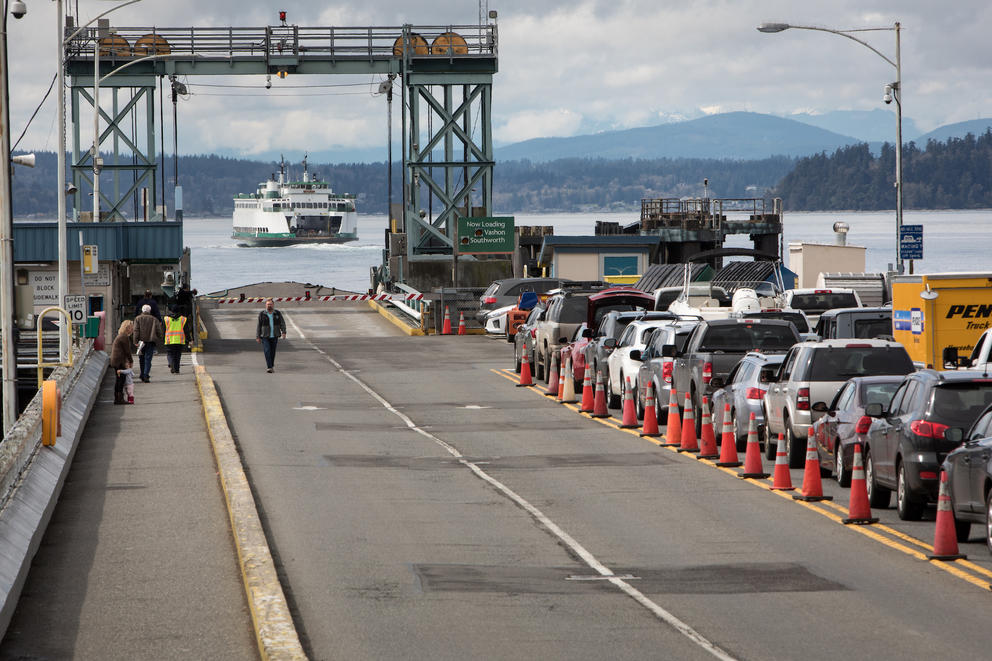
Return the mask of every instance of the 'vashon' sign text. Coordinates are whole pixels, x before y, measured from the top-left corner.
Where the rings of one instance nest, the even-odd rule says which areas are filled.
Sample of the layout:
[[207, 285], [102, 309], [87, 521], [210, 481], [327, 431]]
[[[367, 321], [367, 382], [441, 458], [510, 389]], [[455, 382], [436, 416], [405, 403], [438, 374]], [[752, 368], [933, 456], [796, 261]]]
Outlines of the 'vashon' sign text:
[[464, 254], [506, 253], [514, 251], [514, 217], [463, 217], [458, 219], [457, 253]]

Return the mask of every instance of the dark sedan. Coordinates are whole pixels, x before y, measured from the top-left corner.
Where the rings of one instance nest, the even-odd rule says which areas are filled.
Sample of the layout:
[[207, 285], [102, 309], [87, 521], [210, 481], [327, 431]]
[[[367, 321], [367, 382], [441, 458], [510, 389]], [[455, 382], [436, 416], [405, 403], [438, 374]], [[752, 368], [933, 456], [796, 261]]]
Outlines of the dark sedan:
[[[964, 443], [948, 454], [942, 466], [947, 473], [958, 541], [967, 541], [972, 523], [984, 524], [984, 538], [987, 546], [992, 553], [992, 405], [984, 409], [967, 433], [963, 435]], [[946, 437], [958, 441], [962, 436], [962, 428], [953, 428], [944, 433]]]
[[[864, 416], [864, 409], [867, 404], [876, 403], [886, 407], [902, 380], [903, 376], [870, 376], [853, 378], [846, 382], [828, 405], [824, 402], [816, 402], [811, 409], [825, 413], [812, 426], [821, 466], [824, 471], [831, 471], [841, 487], [849, 487], [853, 462], [854, 444], [861, 441], [858, 431], [858, 423]], [[862, 425], [870, 424], [869, 418]]]

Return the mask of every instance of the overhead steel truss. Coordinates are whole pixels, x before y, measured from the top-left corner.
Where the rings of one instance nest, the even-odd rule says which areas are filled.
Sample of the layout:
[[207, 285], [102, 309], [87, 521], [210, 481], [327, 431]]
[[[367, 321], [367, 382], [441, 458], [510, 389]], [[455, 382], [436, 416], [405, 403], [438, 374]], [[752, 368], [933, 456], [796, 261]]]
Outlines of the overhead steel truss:
[[77, 210], [83, 200], [83, 186], [92, 190], [93, 154], [83, 146], [84, 106], [93, 109], [94, 55], [99, 43], [99, 87], [111, 89], [112, 107], [109, 113], [101, 102], [99, 148], [103, 154], [105, 142], [113, 142], [102, 168], [114, 174], [111, 189], [101, 180], [101, 207], [108, 210], [107, 220], [123, 220], [128, 201], [145, 187], [154, 201], [158, 166], [156, 159], [155, 83], [160, 77], [172, 75], [398, 74], [403, 90], [403, 229], [408, 235], [408, 255], [451, 252], [459, 215], [492, 215], [493, 148], [491, 122], [492, 76], [497, 70], [497, 28], [492, 24], [466, 26], [316, 27], [281, 25], [252, 28], [181, 28], [101, 27], [83, 30], [66, 43], [66, 71], [71, 78], [72, 170]]

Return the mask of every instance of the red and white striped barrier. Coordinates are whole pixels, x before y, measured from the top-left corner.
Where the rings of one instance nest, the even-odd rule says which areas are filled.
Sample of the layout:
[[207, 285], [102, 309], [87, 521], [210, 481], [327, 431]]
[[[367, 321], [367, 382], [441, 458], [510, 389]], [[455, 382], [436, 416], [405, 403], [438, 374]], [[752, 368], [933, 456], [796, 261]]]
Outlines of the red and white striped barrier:
[[367, 294], [336, 295], [322, 296], [259, 297], [229, 298], [213, 299], [219, 304], [254, 303], [262, 303], [270, 298], [275, 302], [319, 302], [342, 301], [415, 301], [422, 300], [425, 296], [421, 293], [415, 294], [377, 294], [373, 295]]

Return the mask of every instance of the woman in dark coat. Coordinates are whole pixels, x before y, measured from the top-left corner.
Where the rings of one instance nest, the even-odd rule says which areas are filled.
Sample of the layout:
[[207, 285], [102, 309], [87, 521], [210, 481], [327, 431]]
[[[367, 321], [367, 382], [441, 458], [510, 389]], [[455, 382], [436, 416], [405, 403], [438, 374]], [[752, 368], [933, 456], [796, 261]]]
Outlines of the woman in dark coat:
[[124, 394], [125, 376], [121, 374], [121, 370], [132, 368], [133, 363], [132, 352], [132, 343], [133, 321], [126, 320], [121, 323], [118, 334], [112, 344], [109, 364], [115, 371], [116, 378], [114, 389], [114, 404], [126, 404]]

